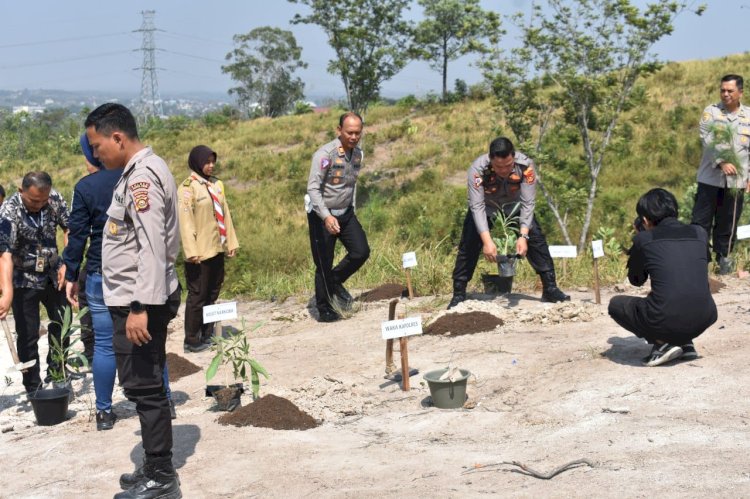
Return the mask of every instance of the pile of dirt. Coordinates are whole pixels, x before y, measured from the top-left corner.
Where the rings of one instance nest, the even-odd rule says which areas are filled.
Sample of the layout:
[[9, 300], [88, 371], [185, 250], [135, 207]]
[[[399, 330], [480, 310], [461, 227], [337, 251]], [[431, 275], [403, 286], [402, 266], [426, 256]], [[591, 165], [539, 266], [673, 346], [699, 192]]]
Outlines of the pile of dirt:
[[269, 394], [257, 400], [251, 404], [237, 409], [219, 417], [218, 422], [223, 425], [246, 426], [251, 426], [271, 428], [277, 430], [305, 430], [317, 427], [318, 423], [308, 414], [302, 411], [290, 401], [284, 398]]
[[709, 276], [709, 286], [711, 294], [715, 294], [719, 292], [719, 291], [727, 285], [716, 279], [710, 278]]
[[486, 312], [471, 312], [467, 313], [449, 313], [444, 315], [425, 328], [423, 334], [428, 335], [438, 335], [455, 336], [478, 333], [492, 330], [504, 324], [503, 320], [496, 316]]
[[350, 416], [363, 414], [367, 406], [373, 403], [363, 392], [360, 385], [345, 383], [329, 376], [314, 376], [309, 382], [300, 387], [291, 389], [290, 398], [302, 409], [311, 415], [318, 421], [330, 421]]
[[408, 295], [408, 291], [402, 284], [392, 283], [388, 283], [363, 293], [359, 296], [358, 300], [362, 302], [372, 302], [389, 299], [398, 298]]
[[201, 368], [184, 358], [170, 352], [171, 353], [167, 353], [166, 360], [168, 367], [170, 384], [184, 377], [195, 373], [201, 371]]
[[514, 309], [513, 314], [516, 320], [523, 323], [540, 324], [556, 324], [570, 322], [589, 322], [606, 313], [606, 305], [598, 305], [586, 302], [571, 301], [553, 304], [540, 310], [524, 310]]

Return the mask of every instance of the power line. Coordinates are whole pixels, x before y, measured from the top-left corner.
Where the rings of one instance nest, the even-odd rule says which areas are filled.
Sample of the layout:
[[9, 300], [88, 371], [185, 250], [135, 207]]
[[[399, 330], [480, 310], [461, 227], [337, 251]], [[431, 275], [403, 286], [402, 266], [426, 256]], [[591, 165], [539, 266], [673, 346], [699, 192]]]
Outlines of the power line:
[[34, 46], [57, 43], [104, 38], [132, 34], [129, 32], [120, 32], [118, 33], [113, 33], [98, 35], [94, 35], [48, 40], [31, 42], [27, 42], [3, 45], [0, 45], [0, 49]]
[[163, 31], [164, 35], [169, 37], [180, 38], [185, 38], [193, 40], [212, 43], [225, 46], [232, 46], [232, 41], [221, 41], [204, 38], [191, 35], [173, 32], [167, 31]]
[[181, 52], [173, 51], [166, 49], [156, 49], [163, 52], [181, 56], [206, 61], [220, 63], [224, 63], [227, 61], [203, 57], [192, 54], [183, 53]]
[[130, 50], [122, 50], [118, 51], [108, 52], [64, 59], [58, 59], [49, 61], [29, 63], [25, 63], [13, 65], [6, 65], [0, 66], [0, 69], [15, 69], [56, 64], [92, 59], [128, 53], [133, 52]]

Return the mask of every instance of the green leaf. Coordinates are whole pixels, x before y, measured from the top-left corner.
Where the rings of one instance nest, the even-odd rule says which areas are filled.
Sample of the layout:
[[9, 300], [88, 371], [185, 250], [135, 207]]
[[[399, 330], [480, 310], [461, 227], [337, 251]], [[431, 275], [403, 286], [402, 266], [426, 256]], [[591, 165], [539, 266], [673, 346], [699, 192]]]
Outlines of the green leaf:
[[216, 355], [211, 361], [206, 371], [206, 380], [209, 381], [215, 376], [222, 361], [222, 355]]

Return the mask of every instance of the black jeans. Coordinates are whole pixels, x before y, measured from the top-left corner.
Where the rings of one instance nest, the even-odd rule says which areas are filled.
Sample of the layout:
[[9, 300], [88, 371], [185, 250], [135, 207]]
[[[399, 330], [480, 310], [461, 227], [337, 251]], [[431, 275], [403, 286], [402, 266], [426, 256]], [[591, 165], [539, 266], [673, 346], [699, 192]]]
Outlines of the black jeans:
[[[467, 283], [471, 280], [479, 258], [483, 245], [471, 212], [468, 210], [464, 223], [453, 273], [453, 282]], [[534, 270], [539, 274], [554, 270], [554, 265], [546, 239], [534, 216], [529, 229], [528, 251], [526, 257]], [[488, 223], [491, 231], [494, 219], [488, 218]]]
[[[333, 235], [328, 232], [319, 216], [313, 212], [308, 213], [308, 221], [312, 255], [316, 269], [315, 276], [315, 289], [316, 305], [319, 311], [326, 311], [331, 309], [330, 301], [335, 284], [342, 284], [362, 266], [370, 256], [370, 250], [365, 233], [356, 216], [353, 209], [349, 208], [343, 215], [336, 217], [341, 228], [339, 235]], [[348, 252], [334, 268], [333, 265], [335, 245], [338, 238]]]
[[692, 223], [702, 226], [711, 238], [714, 253], [719, 256], [728, 256], [730, 238], [733, 246], [736, 241], [736, 229], [742, 212], [744, 197], [742, 192], [736, 197], [732, 195], [729, 189], [698, 183], [692, 214]]
[[[38, 346], [40, 323], [40, 304], [44, 305], [50, 320], [48, 327], [48, 337], [50, 348], [47, 355], [48, 373], [53, 369], [61, 368], [52, 357], [53, 336], [60, 342], [62, 317], [62, 309], [67, 303], [64, 292], [56, 289], [50, 280], [44, 289], [18, 288], [14, 289], [12, 307], [17, 334], [17, 351], [21, 362], [37, 360], [34, 366], [23, 373], [23, 383], [27, 393], [36, 390], [41, 384]], [[64, 345], [69, 344], [69, 338]]]
[[166, 360], [165, 346], [168, 324], [177, 314], [181, 298], [179, 285], [164, 305], [147, 305], [148, 320], [147, 327], [152, 339], [147, 343], [138, 346], [130, 342], [126, 337], [126, 322], [130, 312], [129, 307], [108, 307], [113, 321], [113, 347], [116, 359], [118, 376], [126, 397], [136, 403], [136, 411], [140, 420], [142, 440], [145, 453], [149, 456], [171, 456], [172, 442], [172, 431], [170, 409], [163, 382], [163, 371]]
[[204, 324], [202, 310], [204, 306], [213, 304], [218, 299], [224, 279], [224, 252], [199, 263], [191, 263], [185, 262], [185, 274], [188, 293], [185, 308], [185, 343], [196, 345], [211, 335], [213, 323]]

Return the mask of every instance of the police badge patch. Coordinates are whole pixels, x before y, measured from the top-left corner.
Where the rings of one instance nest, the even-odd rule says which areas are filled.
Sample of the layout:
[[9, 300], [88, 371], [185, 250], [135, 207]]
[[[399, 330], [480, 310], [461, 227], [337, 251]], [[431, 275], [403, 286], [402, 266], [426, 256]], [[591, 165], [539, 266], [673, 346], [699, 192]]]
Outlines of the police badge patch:
[[480, 188], [483, 182], [482, 178], [480, 175], [476, 174], [474, 174], [474, 178], [473, 183], [475, 188]]
[[148, 190], [150, 186], [149, 182], [142, 181], [131, 184], [129, 187], [133, 198], [134, 206], [137, 212], [145, 212], [150, 209], [149, 196]]
[[527, 184], [533, 184], [535, 180], [535, 175], [533, 169], [530, 167], [525, 170], [523, 174], [525, 178]]
[[331, 162], [329, 158], [323, 158], [321, 159], [320, 168], [323, 170], [330, 166]]

